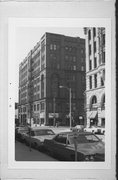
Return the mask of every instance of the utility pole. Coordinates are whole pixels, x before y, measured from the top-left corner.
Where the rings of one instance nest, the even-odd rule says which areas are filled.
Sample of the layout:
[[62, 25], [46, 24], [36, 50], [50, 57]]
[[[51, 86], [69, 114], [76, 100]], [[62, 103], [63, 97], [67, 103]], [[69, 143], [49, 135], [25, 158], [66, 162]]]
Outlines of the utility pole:
[[69, 88], [69, 95], [70, 99], [69, 97], [70, 101], [70, 130], [72, 126], [72, 120], [71, 111], [72, 113], [71, 106], [71, 88]]
[[55, 96], [53, 99], [53, 110], [54, 116], [53, 114], [54, 119], [53, 126], [55, 126], [56, 119], [55, 118]]
[[59, 86], [59, 88], [64, 88], [68, 90], [69, 92], [69, 110], [70, 124], [70, 130], [72, 126], [72, 120], [71, 113], [72, 115], [71, 110], [72, 112], [71, 107], [71, 103], [72, 105], [71, 100], [71, 88], [69, 88], [65, 86]]

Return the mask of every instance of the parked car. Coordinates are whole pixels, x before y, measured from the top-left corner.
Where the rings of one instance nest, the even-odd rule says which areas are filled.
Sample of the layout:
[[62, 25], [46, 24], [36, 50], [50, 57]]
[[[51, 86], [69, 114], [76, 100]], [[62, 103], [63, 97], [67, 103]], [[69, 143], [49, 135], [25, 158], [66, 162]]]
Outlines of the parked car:
[[84, 128], [85, 133], [86, 132], [88, 132], [97, 133], [95, 134], [99, 133], [99, 129], [98, 126], [90, 126], [92, 127], [88, 127]]
[[98, 133], [101, 134], [105, 134], [105, 126], [98, 126]]
[[77, 125], [73, 128], [75, 128], [79, 131], [83, 130], [84, 129], [84, 125]]
[[41, 150], [43, 148], [43, 144], [45, 139], [52, 139], [55, 135], [55, 134], [51, 129], [42, 127], [38, 127], [36, 128], [31, 128], [29, 132], [25, 133], [23, 139], [24, 137], [24, 143], [25, 141], [26, 145], [30, 145], [31, 142], [31, 146], [37, 149]]
[[[77, 146], [77, 161], [104, 161], [105, 157], [105, 147], [104, 142], [101, 141], [95, 134], [82, 131], [84, 132], [76, 132], [77, 134], [76, 140]], [[70, 161], [74, 161], [75, 159], [75, 147], [71, 140], [70, 141], [69, 136], [74, 138], [73, 133], [73, 132], [68, 131], [70, 132], [63, 132], [56, 135], [56, 136], [49, 140], [50, 139], [45, 139], [44, 141], [44, 145], [47, 150], [49, 153], [51, 155], [60, 160]]]
[[18, 126], [20, 127], [16, 127], [15, 130], [15, 140], [17, 140], [23, 142], [24, 138], [23, 139], [23, 134], [28, 132], [28, 127], [26, 126]]

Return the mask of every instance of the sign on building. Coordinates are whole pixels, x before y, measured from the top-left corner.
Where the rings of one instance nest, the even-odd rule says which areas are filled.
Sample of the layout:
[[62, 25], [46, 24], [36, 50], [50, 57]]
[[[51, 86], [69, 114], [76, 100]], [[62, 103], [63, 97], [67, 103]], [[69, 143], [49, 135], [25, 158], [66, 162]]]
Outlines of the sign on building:
[[55, 118], [53, 117], [58, 118], [59, 117], [59, 113], [49, 113], [49, 118]]

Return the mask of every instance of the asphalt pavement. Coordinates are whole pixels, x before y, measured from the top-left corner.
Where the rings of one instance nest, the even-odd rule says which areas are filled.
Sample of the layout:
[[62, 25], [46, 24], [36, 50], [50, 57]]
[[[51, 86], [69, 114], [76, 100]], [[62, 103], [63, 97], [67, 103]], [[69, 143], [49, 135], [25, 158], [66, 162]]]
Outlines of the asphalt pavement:
[[[17, 141], [16, 140], [15, 147], [15, 160], [18, 161], [59, 161], [55, 159], [54, 158], [49, 156], [45, 153], [39, 151], [32, 148], [31, 147], [31, 151], [30, 152], [30, 148], [23, 143], [21, 143]], [[70, 131], [70, 128], [68, 127], [56, 127], [50, 126], [49, 128], [53, 130], [55, 133], [56, 134], [60, 132], [69, 131]], [[103, 141], [105, 141], [105, 136], [103, 135], [96, 135]]]
[[46, 154], [32, 148], [31, 147], [31, 151], [30, 152], [30, 148], [24, 144], [17, 141], [16, 140], [15, 147], [15, 160], [18, 161], [57, 161], [57, 160], [51, 157]]

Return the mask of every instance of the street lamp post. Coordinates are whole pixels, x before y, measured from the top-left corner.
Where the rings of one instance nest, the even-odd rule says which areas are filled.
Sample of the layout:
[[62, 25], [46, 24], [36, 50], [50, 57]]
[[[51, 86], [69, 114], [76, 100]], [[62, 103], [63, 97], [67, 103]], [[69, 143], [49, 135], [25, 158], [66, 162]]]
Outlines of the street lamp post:
[[72, 126], [71, 111], [72, 111], [71, 108], [71, 88], [69, 88], [65, 86], [59, 86], [60, 88], [64, 88], [68, 90], [69, 92], [69, 110], [70, 122], [70, 130]]

